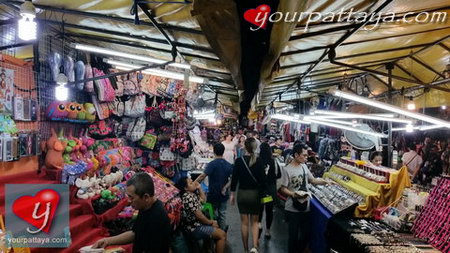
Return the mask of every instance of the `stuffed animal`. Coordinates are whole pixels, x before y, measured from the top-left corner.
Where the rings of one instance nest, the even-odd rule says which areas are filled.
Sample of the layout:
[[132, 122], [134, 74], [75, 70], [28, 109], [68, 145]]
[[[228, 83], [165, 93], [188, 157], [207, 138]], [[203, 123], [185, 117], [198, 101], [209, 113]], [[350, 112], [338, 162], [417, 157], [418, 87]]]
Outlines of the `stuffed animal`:
[[92, 180], [91, 182], [89, 178], [84, 179], [80, 178], [78, 178], [75, 180], [75, 184], [79, 189], [77, 192], [76, 196], [81, 199], [89, 199], [87, 198], [94, 196], [92, 195], [90, 196], [89, 192], [89, 188], [92, 187]]
[[95, 195], [96, 195], [100, 194], [103, 189], [101, 188], [100, 183], [101, 180], [94, 175], [94, 176], [90, 178], [90, 180], [92, 184], [92, 189]]
[[86, 112], [83, 104], [78, 104], [76, 108], [77, 112], [77, 119], [83, 121], [87, 120], [86, 119]]
[[86, 103], [84, 104], [85, 114], [85, 119], [92, 123], [93, 122], [96, 120], [96, 111], [95, 106], [91, 103]]
[[54, 101], [47, 107], [46, 112], [46, 116], [51, 120], [59, 121], [61, 120], [65, 120], [68, 116], [67, 106], [66, 102], [56, 101]]
[[45, 148], [46, 155], [45, 160], [45, 165], [47, 169], [62, 169], [64, 165], [63, 154], [63, 153], [65, 149], [64, 143], [59, 140], [56, 133], [54, 129], [52, 127], [51, 132], [51, 137], [47, 140]]
[[73, 120], [77, 119], [78, 114], [77, 107], [80, 104], [73, 102], [68, 102], [67, 105], [66, 109], [68, 113], [68, 116], [67, 116], [69, 120]]
[[115, 199], [115, 197], [110, 190], [102, 190], [101, 193], [101, 197], [106, 200], [111, 200]]

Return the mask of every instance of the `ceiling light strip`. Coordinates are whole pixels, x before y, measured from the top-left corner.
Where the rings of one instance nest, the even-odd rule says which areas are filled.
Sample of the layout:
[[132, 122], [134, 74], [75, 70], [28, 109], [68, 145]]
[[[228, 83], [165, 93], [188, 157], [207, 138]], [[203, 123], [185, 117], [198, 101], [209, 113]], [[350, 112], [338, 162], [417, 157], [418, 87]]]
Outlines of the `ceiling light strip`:
[[[167, 61], [150, 57], [146, 56], [132, 54], [104, 48], [88, 45], [76, 43], [72, 43], [73, 47], [78, 50], [96, 53], [106, 55], [126, 58], [129, 59], [152, 63], [161, 64], [165, 63]], [[188, 64], [180, 63], [170, 63], [169, 66], [185, 69], [189, 69], [192, 67]]]
[[334, 91], [333, 95], [356, 102], [368, 105], [374, 107], [402, 115], [419, 120], [430, 123], [436, 125], [442, 125], [443, 127], [450, 128], [450, 122], [446, 121], [433, 117], [422, 114], [409, 111], [403, 109], [399, 107], [380, 102], [370, 99], [355, 95], [345, 92], [337, 90], [338, 91]]
[[345, 130], [351, 131], [364, 134], [370, 135], [383, 138], [387, 138], [387, 135], [380, 133], [367, 131], [359, 129], [352, 127], [345, 126], [328, 122], [312, 119], [306, 119], [309, 121], [316, 124], [323, 125], [340, 129]]

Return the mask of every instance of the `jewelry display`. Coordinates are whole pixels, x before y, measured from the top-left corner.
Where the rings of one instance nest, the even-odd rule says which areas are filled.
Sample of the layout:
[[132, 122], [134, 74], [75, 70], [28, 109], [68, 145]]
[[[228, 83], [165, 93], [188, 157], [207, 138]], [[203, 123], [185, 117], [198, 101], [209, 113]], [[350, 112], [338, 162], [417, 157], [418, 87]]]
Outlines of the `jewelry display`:
[[335, 214], [357, 203], [363, 202], [364, 198], [353, 192], [348, 190], [340, 185], [318, 185], [316, 186], [310, 185], [310, 191], [331, 213]]

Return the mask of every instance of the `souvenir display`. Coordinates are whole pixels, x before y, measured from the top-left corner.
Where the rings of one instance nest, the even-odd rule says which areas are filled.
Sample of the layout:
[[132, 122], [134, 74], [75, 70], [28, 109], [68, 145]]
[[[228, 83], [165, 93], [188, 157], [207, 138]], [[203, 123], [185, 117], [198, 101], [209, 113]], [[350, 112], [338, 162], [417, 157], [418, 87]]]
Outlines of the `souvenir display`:
[[335, 214], [355, 204], [364, 202], [364, 198], [355, 193], [350, 191], [339, 185], [330, 185], [324, 186], [322, 185], [314, 186], [310, 185], [310, 190], [315, 197], [331, 212]]

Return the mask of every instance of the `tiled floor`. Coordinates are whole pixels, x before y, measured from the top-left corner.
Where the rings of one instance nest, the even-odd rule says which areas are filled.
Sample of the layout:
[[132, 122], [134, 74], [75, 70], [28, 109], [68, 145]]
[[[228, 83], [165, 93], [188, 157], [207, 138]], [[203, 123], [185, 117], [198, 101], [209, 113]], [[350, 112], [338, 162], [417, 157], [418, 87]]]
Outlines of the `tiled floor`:
[[[283, 221], [284, 217], [283, 210], [276, 208], [274, 215], [274, 219], [271, 230], [272, 237], [268, 240], [264, 239], [265, 236], [261, 236], [260, 243], [260, 248], [259, 252], [268, 253], [283, 253], [287, 252], [287, 244], [288, 240], [287, 233], [287, 224]], [[229, 205], [227, 215], [227, 222], [229, 226], [228, 235], [228, 248], [227, 252], [232, 253], [242, 253], [244, 252], [241, 238], [240, 221], [238, 210], [236, 205], [234, 206]], [[251, 238], [249, 241], [251, 242]]]

